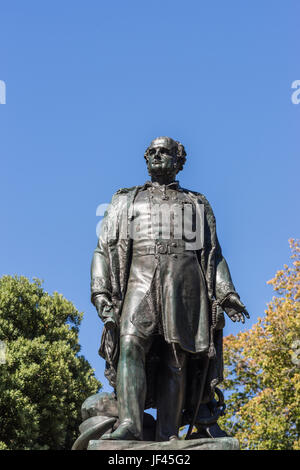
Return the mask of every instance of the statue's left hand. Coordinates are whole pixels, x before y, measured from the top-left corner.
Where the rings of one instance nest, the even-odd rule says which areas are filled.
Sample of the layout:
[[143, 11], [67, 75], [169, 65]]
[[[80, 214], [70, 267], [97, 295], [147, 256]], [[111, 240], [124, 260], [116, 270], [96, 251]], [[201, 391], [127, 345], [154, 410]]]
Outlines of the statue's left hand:
[[249, 320], [250, 316], [245, 306], [240, 300], [237, 294], [230, 294], [225, 300], [222, 305], [226, 313], [233, 322], [240, 321], [245, 324], [245, 317]]

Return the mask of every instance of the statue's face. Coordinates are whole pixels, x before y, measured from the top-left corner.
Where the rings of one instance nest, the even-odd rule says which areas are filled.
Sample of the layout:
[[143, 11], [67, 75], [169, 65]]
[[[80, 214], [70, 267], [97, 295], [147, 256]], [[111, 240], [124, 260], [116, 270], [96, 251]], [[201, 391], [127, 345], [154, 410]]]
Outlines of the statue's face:
[[167, 140], [157, 139], [159, 140], [153, 141], [149, 148], [148, 157], [148, 169], [150, 174], [161, 175], [165, 175], [176, 174], [177, 154], [177, 147], [171, 142]]

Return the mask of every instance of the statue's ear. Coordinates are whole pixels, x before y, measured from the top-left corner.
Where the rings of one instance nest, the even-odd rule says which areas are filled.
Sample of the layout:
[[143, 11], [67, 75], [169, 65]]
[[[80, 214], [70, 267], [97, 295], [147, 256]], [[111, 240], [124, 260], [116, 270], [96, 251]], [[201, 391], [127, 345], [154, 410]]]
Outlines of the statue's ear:
[[183, 168], [179, 161], [177, 159], [176, 166], [176, 174], [177, 174], [181, 171], [182, 171]]

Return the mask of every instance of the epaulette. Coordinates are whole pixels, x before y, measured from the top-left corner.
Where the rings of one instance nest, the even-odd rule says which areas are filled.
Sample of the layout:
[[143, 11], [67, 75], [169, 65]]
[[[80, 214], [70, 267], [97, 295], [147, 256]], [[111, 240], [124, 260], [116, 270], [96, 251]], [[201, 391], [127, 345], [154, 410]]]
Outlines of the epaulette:
[[207, 215], [210, 221], [215, 224], [215, 217], [213, 211], [209, 202], [205, 196], [201, 193], [183, 188], [182, 189], [183, 191], [192, 193], [194, 195], [200, 199], [203, 204], [204, 204]]
[[129, 188], [121, 188], [117, 191], [116, 191], [115, 195], [121, 194], [125, 194], [131, 191], [133, 191], [139, 186], [133, 186]]
[[195, 195], [195, 196], [199, 196], [203, 201], [205, 203], [209, 205], [209, 203], [207, 199], [202, 193], [188, 189], [184, 188], [180, 188], [185, 192], [189, 192]]

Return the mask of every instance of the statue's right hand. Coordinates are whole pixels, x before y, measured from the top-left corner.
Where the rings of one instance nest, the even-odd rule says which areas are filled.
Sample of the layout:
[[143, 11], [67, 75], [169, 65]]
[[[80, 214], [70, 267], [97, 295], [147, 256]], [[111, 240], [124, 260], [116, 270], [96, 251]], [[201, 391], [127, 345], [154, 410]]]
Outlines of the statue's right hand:
[[114, 313], [113, 307], [111, 301], [108, 300], [106, 296], [102, 295], [98, 295], [95, 299], [94, 302], [99, 316], [103, 322], [105, 327], [108, 329], [112, 329], [116, 328], [117, 324]]
[[97, 295], [94, 299], [94, 303], [98, 313], [101, 318], [102, 314], [102, 313], [105, 307], [111, 307], [112, 305], [112, 304], [107, 298], [105, 295]]

